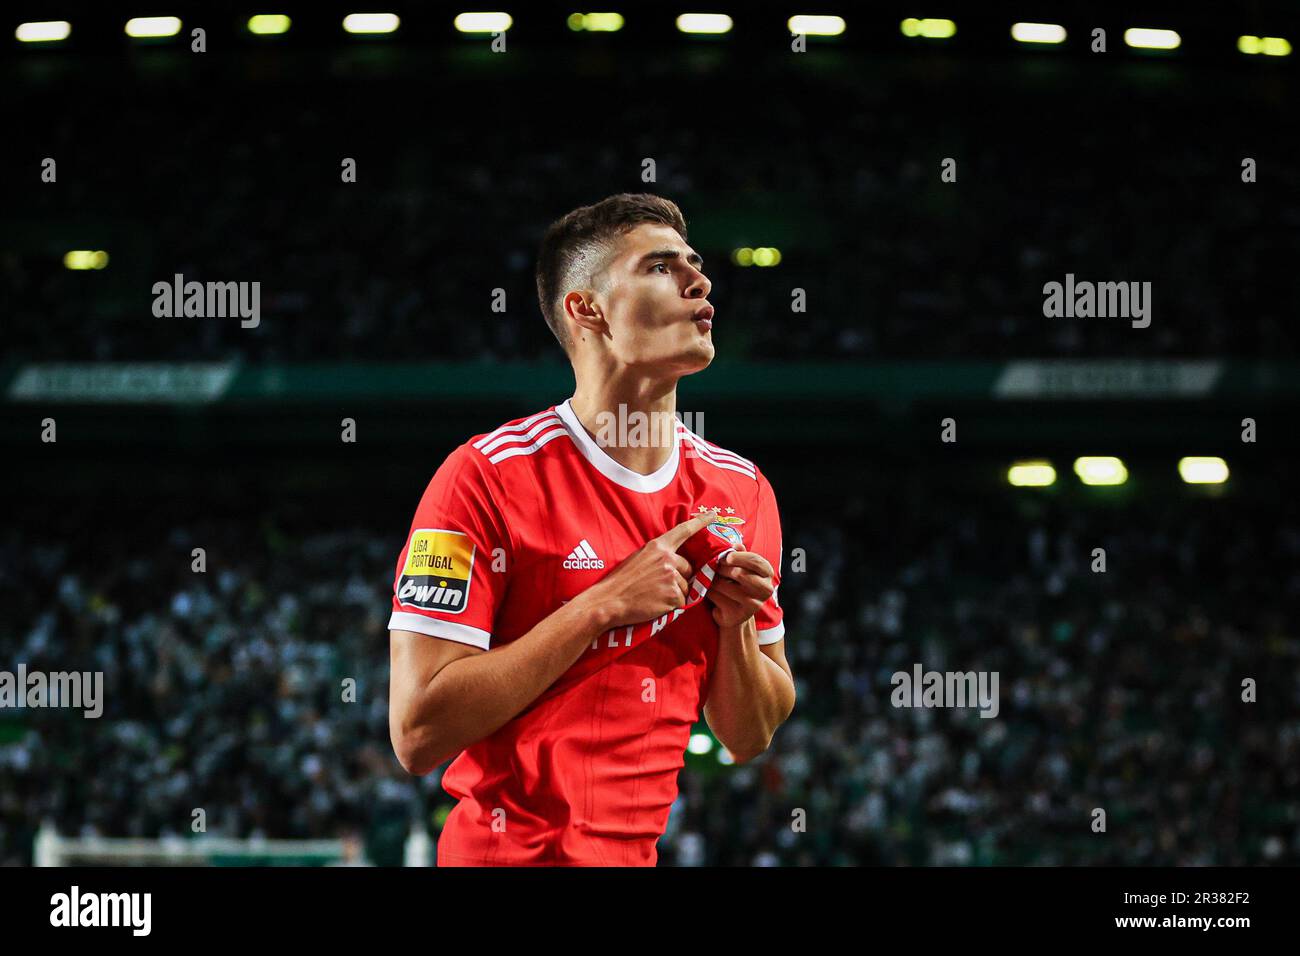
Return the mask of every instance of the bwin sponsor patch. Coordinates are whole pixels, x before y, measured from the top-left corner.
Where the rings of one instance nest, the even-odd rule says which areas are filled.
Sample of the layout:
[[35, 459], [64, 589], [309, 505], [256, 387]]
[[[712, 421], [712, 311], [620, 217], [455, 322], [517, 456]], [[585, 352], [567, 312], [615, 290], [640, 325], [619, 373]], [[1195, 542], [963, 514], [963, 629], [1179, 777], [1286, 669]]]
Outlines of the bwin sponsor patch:
[[436, 529], [418, 529], [412, 534], [403, 571], [398, 580], [396, 594], [400, 605], [453, 614], [463, 613], [467, 603], [476, 547], [464, 533]]

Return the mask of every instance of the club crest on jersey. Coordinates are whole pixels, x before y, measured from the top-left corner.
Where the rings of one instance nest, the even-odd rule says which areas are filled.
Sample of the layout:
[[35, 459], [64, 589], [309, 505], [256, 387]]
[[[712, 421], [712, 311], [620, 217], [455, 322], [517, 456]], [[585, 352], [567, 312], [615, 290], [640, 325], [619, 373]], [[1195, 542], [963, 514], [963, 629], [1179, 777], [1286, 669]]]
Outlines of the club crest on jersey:
[[436, 529], [417, 529], [412, 535], [404, 567], [397, 584], [397, 598], [400, 605], [454, 614], [461, 613], [466, 607], [476, 547], [464, 533]]
[[743, 546], [743, 538], [741, 532], [733, 526], [725, 524], [713, 523], [708, 526], [711, 533], [725, 540], [734, 547], [739, 547]]
[[743, 536], [738, 527], [745, 524], [745, 519], [735, 515], [717, 514], [708, 527], [711, 533], [725, 540], [734, 547], [743, 547]]

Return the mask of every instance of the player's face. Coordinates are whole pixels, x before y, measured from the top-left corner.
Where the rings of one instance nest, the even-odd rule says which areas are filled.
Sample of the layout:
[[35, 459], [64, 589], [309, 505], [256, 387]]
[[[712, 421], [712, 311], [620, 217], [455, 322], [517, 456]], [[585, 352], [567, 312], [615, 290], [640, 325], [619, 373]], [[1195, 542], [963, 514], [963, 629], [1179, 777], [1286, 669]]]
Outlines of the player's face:
[[611, 335], [610, 347], [623, 365], [685, 375], [708, 366], [715, 354], [711, 334], [714, 308], [706, 301], [712, 285], [702, 270], [702, 259], [672, 227], [644, 223], [626, 233], [607, 271], [604, 294], [605, 316]]

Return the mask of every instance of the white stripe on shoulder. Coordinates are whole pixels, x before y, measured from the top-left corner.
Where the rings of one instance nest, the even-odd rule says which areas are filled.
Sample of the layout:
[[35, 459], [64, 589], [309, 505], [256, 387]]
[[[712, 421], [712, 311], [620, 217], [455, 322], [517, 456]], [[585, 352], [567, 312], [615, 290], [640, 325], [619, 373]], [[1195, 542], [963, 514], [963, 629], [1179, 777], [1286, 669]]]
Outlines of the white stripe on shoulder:
[[679, 423], [679, 432], [686, 435], [696, 446], [710, 453], [717, 459], [730, 461], [744, 466], [752, 470], [756, 467], [753, 462], [704, 439], [689, 429]]
[[556, 415], [553, 409], [549, 409], [533, 415], [515, 424], [502, 426], [484, 436], [474, 443], [474, 447], [480, 450], [489, 442], [505, 434], [524, 431], [544, 417]]
[[687, 450], [689, 455], [706, 462], [720, 469], [732, 471], [743, 474], [756, 481], [756, 473], [750, 469], [730, 461], [723, 461], [716, 458], [699, 446], [690, 445]]
[[535, 453], [550, 441], [556, 438], [569, 435], [568, 430], [561, 424], [552, 430], [540, 435], [531, 443], [527, 445], [514, 445], [489, 456], [489, 461], [494, 464], [518, 455], [530, 455]]
[[513, 443], [523, 443], [531, 441], [548, 428], [563, 424], [558, 417], [552, 416], [541, 420], [525, 431], [518, 433], [511, 433], [503, 434], [481, 446], [479, 450], [484, 454], [489, 456], [501, 446]]
[[714, 450], [706, 444], [691, 441], [696, 451], [705, 456], [709, 459], [716, 462], [724, 462], [739, 466], [747, 470], [751, 471], [755, 470], [753, 465], [737, 456], [731, 455], [721, 454]]
[[715, 467], [724, 470], [732, 471], [743, 475], [755, 481], [757, 480], [755, 473], [740, 466], [711, 460], [701, 454], [698, 459], [708, 462]]
[[694, 457], [707, 462], [717, 468], [742, 474], [756, 481], [757, 479], [755, 469], [736, 456], [725, 458], [720, 457], [717, 453], [710, 450], [706, 445], [695, 440], [693, 436], [685, 435], [686, 440], [690, 442], [689, 451], [694, 453]]

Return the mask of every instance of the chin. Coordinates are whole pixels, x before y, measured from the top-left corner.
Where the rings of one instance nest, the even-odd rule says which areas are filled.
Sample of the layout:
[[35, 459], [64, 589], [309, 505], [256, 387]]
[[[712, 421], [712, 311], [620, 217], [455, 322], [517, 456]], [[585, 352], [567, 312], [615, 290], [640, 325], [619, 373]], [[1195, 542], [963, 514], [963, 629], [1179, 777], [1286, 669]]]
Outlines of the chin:
[[638, 369], [645, 374], [685, 376], [701, 371], [710, 366], [715, 354], [714, 344], [708, 338], [701, 338], [669, 353], [653, 357], [648, 356], [624, 361], [624, 367]]
[[692, 374], [708, 367], [711, 363], [715, 355], [715, 347], [709, 339], [703, 339], [696, 348], [683, 357], [682, 363], [686, 368], [685, 374]]

